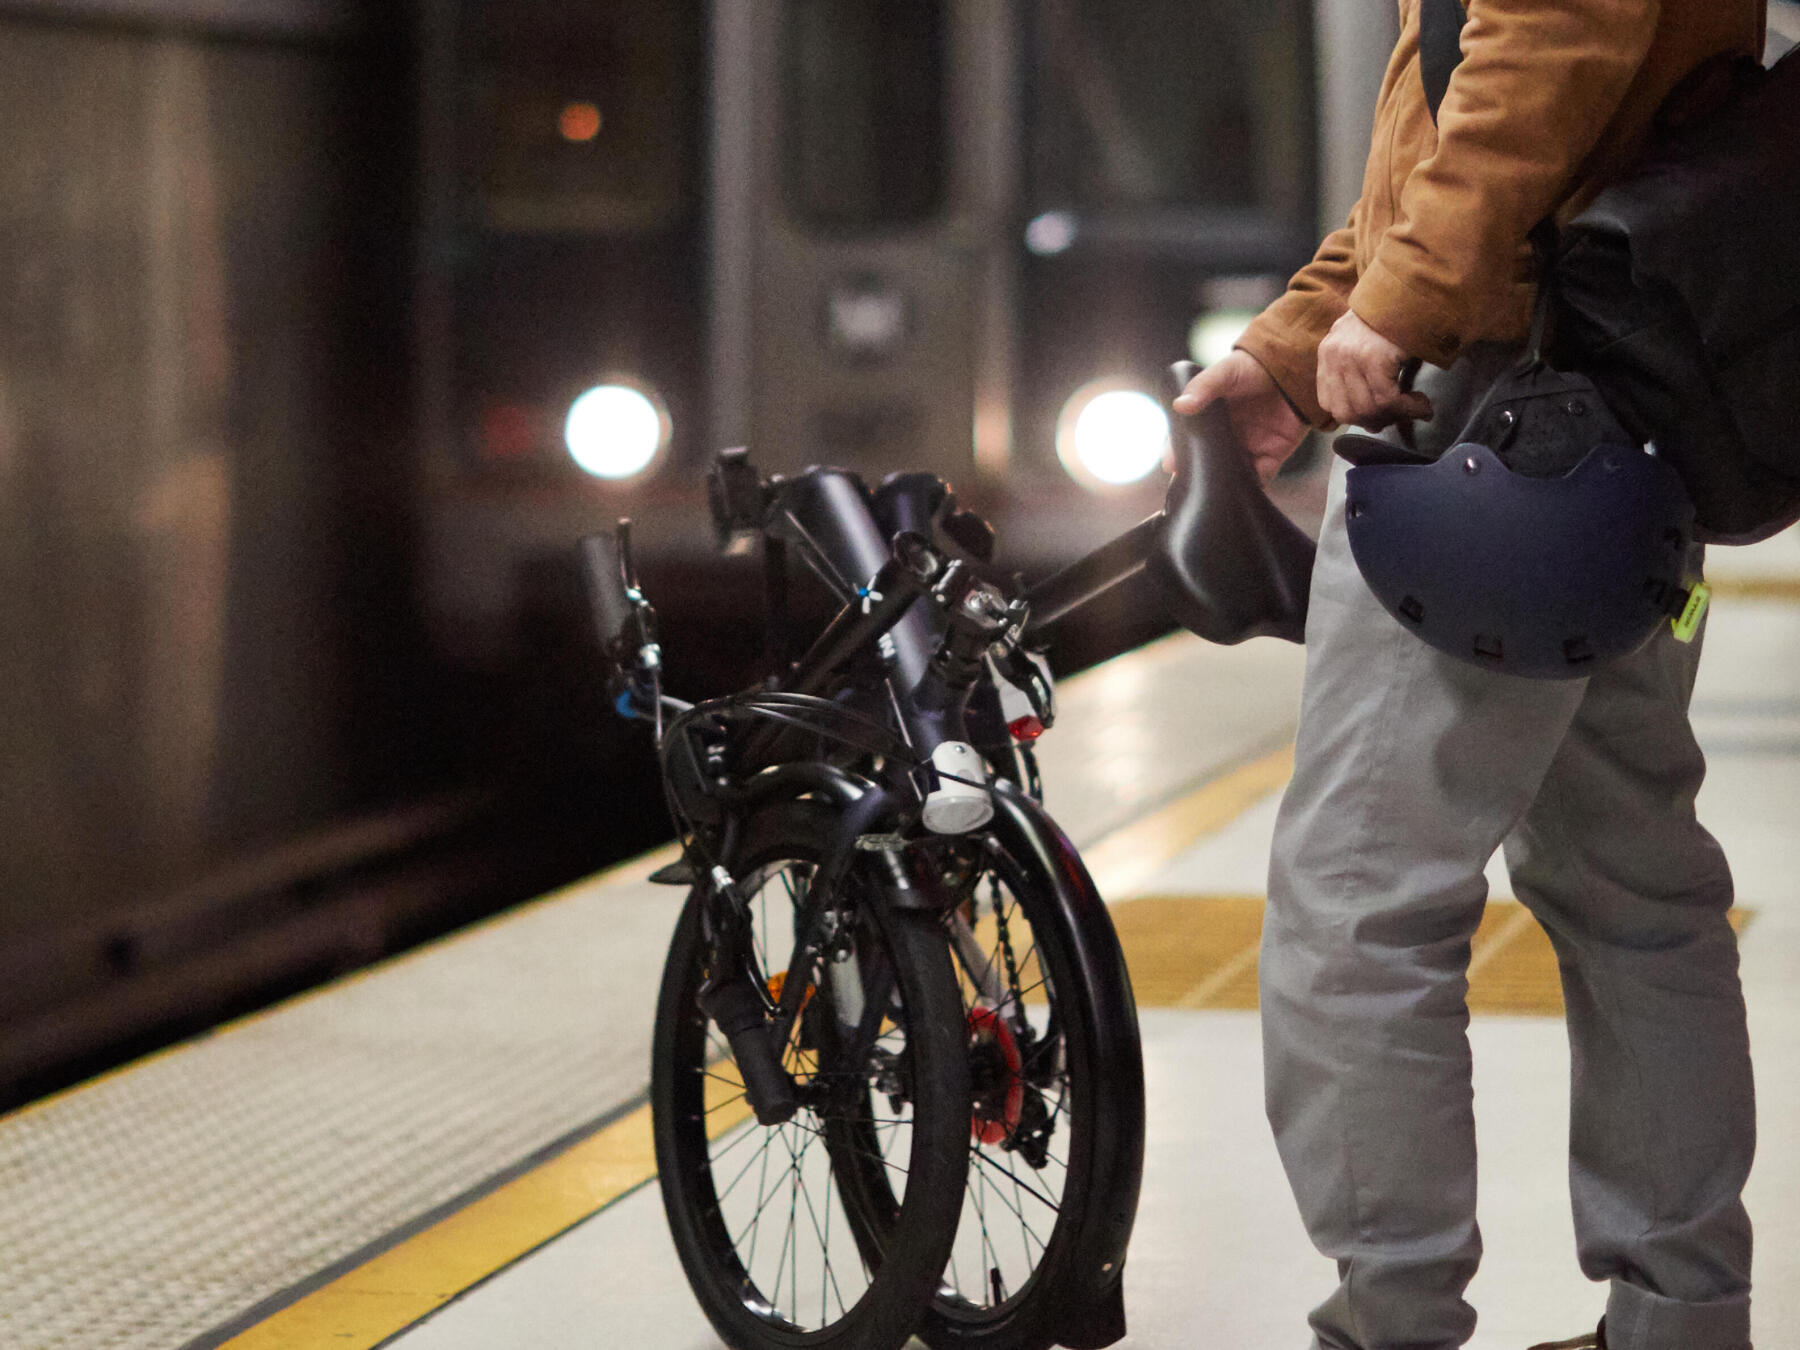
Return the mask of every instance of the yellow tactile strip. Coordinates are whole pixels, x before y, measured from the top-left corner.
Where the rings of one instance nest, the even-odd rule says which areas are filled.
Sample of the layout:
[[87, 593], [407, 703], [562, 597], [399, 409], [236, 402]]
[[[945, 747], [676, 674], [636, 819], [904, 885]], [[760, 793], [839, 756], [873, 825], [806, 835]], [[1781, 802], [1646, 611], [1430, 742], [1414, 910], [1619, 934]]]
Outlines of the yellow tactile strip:
[[[1123, 945], [1139, 1006], [1197, 1009], [1254, 1009], [1257, 1005], [1257, 958], [1264, 906], [1262, 896], [1146, 896], [1114, 906], [1111, 914]], [[1563, 1005], [1556, 959], [1549, 938], [1524, 906], [1515, 900], [1489, 901], [1472, 946], [1468, 1003], [1473, 1013], [1561, 1016]], [[1755, 912], [1741, 907], [1732, 911], [1732, 926], [1741, 933]]]
[[1772, 575], [1756, 575], [1734, 576], [1728, 574], [1715, 580], [1708, 580], [1715, 597], [1722, 596], [1789, 601], [1800, 601], [1800, 577]]
[[1083, 860], [1102, 895], [1110, 897], [1129, 893], [1204, 836], [1225, 827], [1253, 805], [1284, 786], [1292, 774], [1294, 753], [1292, 744], [1244, 764], [1115, 831], [1083, 851]]
[[[336, 1350], [370, 1350], [655, 1177], [650, 1106], [646, 1103], [554, 1158], [321, 1287], [222, 1344], [219, 1350], [294, 1350], [298, 1347], [329, 1346]], [[749, 1117], [748, 1106], [731, 1065], [722, 1065], [707, 1084], [709, 1131], [716, 1139]]]

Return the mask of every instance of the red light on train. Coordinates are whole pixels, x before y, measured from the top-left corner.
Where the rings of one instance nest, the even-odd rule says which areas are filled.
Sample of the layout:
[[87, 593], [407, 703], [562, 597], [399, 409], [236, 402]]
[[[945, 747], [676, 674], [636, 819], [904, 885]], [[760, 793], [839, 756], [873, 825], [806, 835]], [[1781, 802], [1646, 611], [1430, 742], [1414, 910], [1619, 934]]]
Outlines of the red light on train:
[[520, 404], [501, 403], [488, 406], [481, 417], [481, 449], [485, 458], [496, 461], [520, 460], [532, 456], [539, 444], [539, 416], [531, 409]]
[[564, 140], [573, 143], [584, 143], [594, 140], [601, 129], [603, 120], [601, 112], [594, 103], [585, 101], [575, 101], [566, 104], [561, 111], [558, 120], [558, 130]]

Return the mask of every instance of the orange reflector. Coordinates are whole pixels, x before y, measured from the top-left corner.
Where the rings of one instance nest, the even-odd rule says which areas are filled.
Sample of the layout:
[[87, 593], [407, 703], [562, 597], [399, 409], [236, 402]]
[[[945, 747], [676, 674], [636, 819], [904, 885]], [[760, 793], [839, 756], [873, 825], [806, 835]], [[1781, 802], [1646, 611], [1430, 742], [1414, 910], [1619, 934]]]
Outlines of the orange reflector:
[[[780, 971], [770, 976], [765, 983], [771, 999], [779, 1005], [785, 984], [787, 971]], [[800, 1011], [804, 1011], [816, 991], [816, 985], [809, 984], [801, 1000]]]

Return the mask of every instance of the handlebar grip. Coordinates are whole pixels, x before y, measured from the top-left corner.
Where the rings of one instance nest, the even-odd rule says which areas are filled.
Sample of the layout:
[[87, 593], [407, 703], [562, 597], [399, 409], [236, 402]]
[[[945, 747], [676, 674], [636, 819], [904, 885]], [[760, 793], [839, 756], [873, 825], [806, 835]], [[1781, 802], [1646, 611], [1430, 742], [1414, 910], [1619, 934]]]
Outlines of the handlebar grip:
[[[627, 552], [619, 536], [603, 530], [580, 540], [584, 579], [596, 632], [602, 649], [610, 658], [630, 636], [634, 609], [628, 590], [629, 583], [626, 573]], [[621, 521], [621, 532], [628, 528], [627, 522]]]

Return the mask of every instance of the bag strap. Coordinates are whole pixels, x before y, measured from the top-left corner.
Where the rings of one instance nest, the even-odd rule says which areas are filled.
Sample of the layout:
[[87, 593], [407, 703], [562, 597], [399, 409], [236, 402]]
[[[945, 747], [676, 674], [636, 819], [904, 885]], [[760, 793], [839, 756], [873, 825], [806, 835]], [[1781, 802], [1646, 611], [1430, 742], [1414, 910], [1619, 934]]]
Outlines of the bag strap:
[[1466, 17], [1459, 0], [1421, 0], [1419, 45], [1421, 77], [1430, 114], [1435, 124], [1453, 72], [1462, 60], [1460, 36]]
[[[1452, 76], [1463, 58], [1459, 39], [1467, 18], [1460, 0], [1420, 0], [1420, 26], [1419, 45], [1421, 80], [1434, 125]], [[1519, 372], [1546, 365], [1545, 343], [1551, 307], [1557, 234], [1552, 218], [1547, 218], [1531, 230], [1530, 241], [1539, 265], [1540, 282], [1529, 337], [1518, 368]]]

